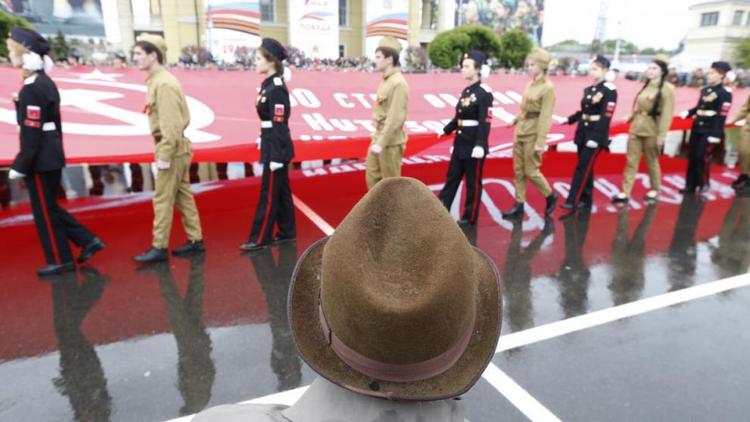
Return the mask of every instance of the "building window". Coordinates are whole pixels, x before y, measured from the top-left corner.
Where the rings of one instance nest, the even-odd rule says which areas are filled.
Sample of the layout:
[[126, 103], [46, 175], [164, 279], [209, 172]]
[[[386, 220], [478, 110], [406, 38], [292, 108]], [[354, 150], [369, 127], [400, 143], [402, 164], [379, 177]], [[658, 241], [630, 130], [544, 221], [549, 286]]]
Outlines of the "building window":
[[346, 57], [346, 46], [340, 44], [339, 47], [339, 58], [343, 58]]
[[260, 0], [260, 4], [261, 20], [263, 22], [275, 22], [275, 9], [273, 0]]
[[733, 25], [736, 26], [742, 25], [743, 15], [744, 17], [744, 11], [735, 11], [733, 21]]
[[338, 9], [339, 17], [339, 27], [349, 27], [348, 16], [348, 0], [339, 0], [339, 5]]
[[750, 13], [748, 13], [746, 20], [745, 26], [750, 26]]
[[700, 27], [714, 26], [718, 25], [719, 13], [720, 12], [710, 12], [706, 13], [702, 13], [701, 16], [701, 22]]

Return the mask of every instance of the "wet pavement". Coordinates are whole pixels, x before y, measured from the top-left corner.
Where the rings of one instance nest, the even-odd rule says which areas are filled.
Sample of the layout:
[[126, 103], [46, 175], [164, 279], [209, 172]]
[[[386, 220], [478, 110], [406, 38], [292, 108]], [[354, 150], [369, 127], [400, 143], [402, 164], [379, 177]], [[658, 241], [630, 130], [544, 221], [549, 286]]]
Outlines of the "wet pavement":
[[[315, 375], [298, 357], [288, 328], [286, 294], [296, 258], [314, 241], [324, 235], [319, 226], [297, 208], [298, 242], [243, 256], [237, 248], [246, 236], [258, 192], [257, 178], [194, 185], [209, 250], [202, 256], [139, 268], [129, 258], [148, 246], [151, 220], [149, 193], [72, 200], [64, 205], [108, 242], [108, 248], [76, 273], [41, 282], [32, 274], [43, 258], [24, 204], [0, 212], [0, 248], [6, 252], [0, 270], [4, 288], [0, 303], [0, 379], [11, 381], [0, 384], [0, 420], [155, 421], [191, 414], [208, 406], [242, 401], [309, 384]], [[598, 179], [594, 211], [547, 221], [537, 215], [543, 200], [532, 191], [527, 219], [516, 224], [498, 219], [497, 212], [512, 203], [508, 160], [491, 160], [486, 167], [486, 191], [479, 226], [466, 230], [467, 237], [496, 262], [503, 278], [504, 314], [503, 335], [748, 272], [750, 265], [750, 198], [737, 198], [725, 187], [733, 175], [716, 172], [712, 190], [705, 198], [676, 195], [682, 163], [665, 162], [665, 194], [655, 206], [635, 201], [630, 208], [609, 207], [606, 194], [620, 176], [606, 173]], [[498, 353], [493, 362], [561, 420], [745, 420], [750, 409], [743, 395], [750, 390], [750, 336], [743, 323], [750, 312], [750, 290], [743, 288]], [[337, 167], [321, 172], [298, 172], [292, 182], [295, 196], [334, 228], [364, 191], [363, 176], [356, 168]], [[484, 379], [464, 398], [471, 421], [526, 420], [522, 413]], [[404, 168], [439, 191], [447, 163], [428, 158]], [[547, 173], [560, 193], [567, 190], [566, 164]], [[180, 244], [185, 237], [176, 223], [171, 244]], [[612, 168], [621, 168], [617, 158], [612, 158]]]

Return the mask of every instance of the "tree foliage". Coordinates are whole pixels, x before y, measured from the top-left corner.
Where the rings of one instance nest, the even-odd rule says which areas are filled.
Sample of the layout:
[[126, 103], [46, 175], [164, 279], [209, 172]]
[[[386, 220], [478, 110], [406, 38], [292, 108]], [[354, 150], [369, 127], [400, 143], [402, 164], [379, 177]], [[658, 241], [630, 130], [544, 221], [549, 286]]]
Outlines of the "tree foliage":
[[32, 26], [29, 22], [22, 18], [7, 14], [7, 13], [0, 11], [0, 57], [8, 57], [6, 41], [8, 33], [16, 26], [20, 26], [28, 28], [32, 28]]
[[462, 25], [448, 31], [445, 31], [437, 35], [430, 44], [428, 50], [429, 57], [434, 65], [447, 69], [458, 65], [463, 54], [471, 50], [478, 50], [483, 52], [489, 57], [499, 58], [502, 50], [500, 37], [493, 31], [489, 28], [478, 25]]

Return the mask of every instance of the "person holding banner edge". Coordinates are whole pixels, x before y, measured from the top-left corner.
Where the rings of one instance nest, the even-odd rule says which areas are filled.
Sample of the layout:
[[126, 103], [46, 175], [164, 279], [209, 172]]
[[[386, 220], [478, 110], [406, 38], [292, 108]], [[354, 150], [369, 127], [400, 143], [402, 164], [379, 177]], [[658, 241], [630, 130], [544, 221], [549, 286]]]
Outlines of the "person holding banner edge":
[[691, 129], [691, 133], [688, 148], [688, 163], [685, 186], [679, 193], [688, 194], [705, 191], [709, 188], [710, 167], [714, 145], [719, 144], [724, 137], [724, 126], [732, 101], [732, 93], [723, 86], [725, 75], [732, 69], [728, 62], [718, 61], [713, 63], [707, 73], [707, 81], [708, 85], [702, 88], [698, 103], [694, 108], [681, 112], [680, 117], [686, 119], [695, 116]]
[[[289, 167], [294, 156], [294, 148], [288, 125], [291, 110], [288, 90], [285, 81], [290, 80], [290, 74], [286, 72], [282, 63], [288, 56], [287, 51], [280, 42], [271, 38], [264, 38], [259, 49], [256, 50], [255, 59], [256, 72], [266, 76], [256, 99], [256, 111], [261, 121], [261, 136], [258, 142], [263, 170], [260, 196], [248, 241], [240, 245], [240, 249], [247, 252], [256, 251], [265, 248], [269, 245], [290, 242], [296, 240], [296, 226], [291, 189], [289, 183]], [[273, 235], [274, 227], [278, 227], [277, 234]]]
[[491, 109], [494, 99], [492, 89], [481, 80], [489, 75], [489, 67], [485, 64], [486, 56], [480, 51], [471, 51], [463, 56], [461, 72], [468, 85], [462, 92], [455, 109], [455, 117], [437, 135], [442, 136], [456, 132], [454, 139], [449, 167], [445, 185], [438, 196], [449, 211], [461, 181], [465, 177], [466, 196], [462, 218], [458, 221], [458, 225], [475, 225], [478, 218], [482, 192], [482, 177], [485, 157], [488, 152], [488, 140], [492, 119]]
[[567, 199], [561, 208], [574, 211], [580, 208], [591, 208], [593, 199], [594, 174], [593, 170], [596, 160], [601, 152], [607, 148], [610, 142], [609, 137], [609, 128], [616, 105], [617, 99], [616, 86], [607, 78], [610, 62], [605, 56], [597, 55], [591, 63], [590, 68], [590, 73], [594, 80], [594, 84], [588, 87], [584, 91], [580, 110], [568, 117], [567, 124], [577, 123], [575, 135], [575, 143], [577, 147], [578, 162], [576, 167]]
[[545, 216], [550, 215], [554, 210], [559, 196], [554, 193], [549, 183], [540, 170], [542, 159], [542, 155], [545, 149], [547, 135], [552, 123], [552, 118], [556, 97], [554, 86], [547, 75], [551, 57], [548, 52], [540, 48], [536, 48], [528, 54], [526, 61], [527, 70], [532, 79], [528, 84], [523, 95], [520, 112], [513, 121], [512, 125], [516, 126], [513, 147], [514, 182], [516, 191], [514, 206], [503, 213], [503, 218], [521, 218], [525, 214], [524, 205], [526, 201], [526, 181], [530, 181], [546, 199]]
[[57, 195], [65, 162], [60, 107], [60, 94], [57, 87], [47, 73], [53, 66], [49, 53], [50, 45], [42, 35], [30, 29], [15, 27], [6, 40], [11, 62], [14, 67], [22, 68], [23, 86], [17, 96], [13, 98], [19, 127], [20, 149], [13, 162], [8, 174], [9, 179], [24, 179], [28, 190], [34, 221], [48, 266], [36, 270], [38, 275], [44, 277], [76, 270], [70, 247], [69, 240], [82, 249], [77, 262], [82, 264], [106, 247], [101, 240], [57, 203]]
[[383, 72], [383, 80], [378, 88], [376, 102], [373, 113], [373, 121], [375, 129], [368, 152], [366, 160], [366, 182], [368, 190], [384, 178], [401, 176], [401, 163], [407, 140], [407, 136], [403, 128], [407, 116], [409, 91], [408, 85], [400, 70], [399, 58], [402, 48], [400, 42], [392, 37], [383, 37], [380, 41], [375, 54], [375, 62], [377, 70]]
[[646, 71], [647, 80], [634, 100], [633, 111], [625, 120], [631, 123], [627, 145], [627, 163], [624, 172], [624, 179], [621, 192], [612, 199], [612, 203], [628, 203], [641, 157], [645, 154], [650, 178], [650, 188], [644, 199], [648, 201], [655, 201], [659, 193], [661, 181], [661, 171], [659, 161], [659, 155], [672, 121], [675, 101], [675, 87], [666, 80], [668, 73], [668, 58], [663, 55], [657, 55]]

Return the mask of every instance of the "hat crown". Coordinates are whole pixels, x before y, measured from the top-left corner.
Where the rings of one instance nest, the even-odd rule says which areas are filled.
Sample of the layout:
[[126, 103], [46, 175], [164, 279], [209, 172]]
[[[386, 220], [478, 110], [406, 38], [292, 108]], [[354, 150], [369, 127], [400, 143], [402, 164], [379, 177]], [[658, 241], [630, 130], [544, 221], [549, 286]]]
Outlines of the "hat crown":
[[384, 47], [386, 48], [390, 48], [394, 50], [400, 54], [402, 50], [402, 46], [400, 42], [396, 38], [389, 36], [385, 36], [381, 38], [378, 44], [378, 48]]
[[147, 42], [152, 44], [161, 51], [162, 55], [166, 54], [167, 48], [166, 42], [164, 38], [158, 35], [153, 34], [149, 33], [144, 33], [138, 36], [137, 41], [142, 41]]
[[389, 364], [412, 364], [426, 361], [444, 353], [457, 343], [474, 321], [476, 309], [476, 258], [472, 248], [445, 208], [428, 188], [414, 179], [394, 178], [381, 181], [352, 210], [325, 245], [322, 259], [320, 301], [322, 310], [332, 331], [346, 345], [367, 358]]

